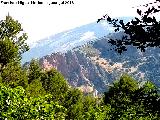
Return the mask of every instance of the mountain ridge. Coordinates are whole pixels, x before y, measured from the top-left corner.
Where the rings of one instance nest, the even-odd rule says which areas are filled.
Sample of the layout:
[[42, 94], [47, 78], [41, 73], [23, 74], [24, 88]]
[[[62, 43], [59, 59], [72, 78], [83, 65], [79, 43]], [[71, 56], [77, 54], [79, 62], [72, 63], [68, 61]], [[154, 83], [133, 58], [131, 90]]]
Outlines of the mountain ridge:
[[[106, 22], [107, 21], [103, 21], [99, 23], [94, 22], [89, 24], [74, 28], [74, 29], [63, 31], [65, 32], [58, 33], [56, 34], [40, 40], [29, 44], [30, 48], [30, 50], [23, 54], [22, 57], [22, 63], [27, 62], [34, 58], [40, 58], [46, 55], [57, 52], [65, 52], [74, 48], [85, 44], [91, 41], [95, 41], [104, 36], [108, 35], [108, 34], [113, 32], [113, 27]], [[124, 19], [126, 22], [134, 17], [121, 17], [118, 19]]]

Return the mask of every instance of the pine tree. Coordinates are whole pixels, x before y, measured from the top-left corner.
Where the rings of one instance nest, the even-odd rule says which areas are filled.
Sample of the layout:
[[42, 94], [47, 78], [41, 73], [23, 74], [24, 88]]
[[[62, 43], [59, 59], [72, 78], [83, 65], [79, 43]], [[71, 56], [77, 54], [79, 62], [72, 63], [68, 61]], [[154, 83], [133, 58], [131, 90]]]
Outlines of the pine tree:
[[0, 55], [0, 73], [4, 67], [9, 63], [14, 61], [20, 61], [22, 53], [23, 53], [29, 50], [29, 48], [25, 41], [28, 39], [26, 38], [28, 38], [26, 33], [24, 33], [20, 23], [12, 18], [12, 17], [8, 15], [5, 20], [1, 20], [0, 23]]

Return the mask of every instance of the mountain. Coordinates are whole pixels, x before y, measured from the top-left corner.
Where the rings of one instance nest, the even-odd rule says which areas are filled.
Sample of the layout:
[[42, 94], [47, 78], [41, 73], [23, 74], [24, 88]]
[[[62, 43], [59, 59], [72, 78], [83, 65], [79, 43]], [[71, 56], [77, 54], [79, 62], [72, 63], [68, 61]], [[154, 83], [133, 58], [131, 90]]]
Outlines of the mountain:
[[[158, 48], [148, 48], [145, 53], [143, 53], [132, 46], [128, 47], [128, 51], [125, 52], [120, 55], [120, 54], [112, 50], [110, 50], [111, 46], [108, 43], [109, 35], [108, 37], [104, 37], [99, 40], [89, 44], [78, 47], [65, 53], [57, 52], [59, 53], [53, 53], [50, 55], [45, 56], [40, 59], [40, 64], [43, 68], [48, 69], [52, 67], [56, 68], [59, 71], [63, 74], [66, 79], [72, 86], [77, 87], [83, 91], [96, 94], [98, 93], [100, 94], [107, 90], [109, 85], [110, 86], [113, 82], [113, 81], [119, 78], [119, 76], [123, 74], [123, 73], [127, 73], [131, 75], [136, 79], [139, 81], [144, 82], [142, 81], [150, 80], [156, 84], [156, 85], [160, 86], [160, 81], [159, 83], [160, 77], [160, 49]], [[116, 37], [120, 35], [112, 34], [112, 37]]]
[[[93, 64], [91, 60], [84, 55], [84, 54], [79, 51], [69, 51], [65, 53], [54, 53], [50, 55], [44, 56], [44, 57], [40, 59], [40, 64], [43, 68], [48, 69], [49, 69], [52, 67], [56, 68], [56, 69], [62, 73], [71, 86], [80, 88], [82, 91], [86, 91], [86, 93], [91, 92], [97, 92], [95, 91], [103, 92], [106, 88], [106, 83], [104, 83], [108, 80], [106, 79], [107, 75], [107, 72], [97, 65]], [[87, 89], [89, 90], [84, 90]]]
[[59, 52], [63, 52], [63, 53], [77, 46], [79, 46], [94, 40], [97, 38], [104, 36], [110, 32], [110, 30], [104, 26], [104, 22], [103, 24], [92, 23], [87, 25], [86, 25], [70, 30], [60, 33], [57, 34], [44, 39], [43, 39], [31, 44], [30, 47], [31, 47], [29, 51], [23, 54], [23, 61], [25, 62], [29, 61], [33, 58], [39, 58], [52, 53]]
[[[134, 76], [136, 79], [141, 80], [150, 80], [156, 84], [156, 85], [160, 86], [160, 61], [160, 49], [155, 47], [156, 48], [147, 48], [145, 52], [141, 52], [140, 50], [135, 48], [136, 47], [129, 46], [127, 51], [120, 55], [120, 54], [112, 50], [108, 50], [105, 48], [109, 48], [111, 47], [108, 43], [108, 38], [103, 38], [99, 41], [97, 41], [93, 44], [93, 48], [100, 52], [100, 58], [106, 59], [107, 60], [112, 62], [110, 64], [112, 65], [116, 63], [121, 65], [120, 73], [121, 71], [121, 73], [125, 72], [130, 74]], [[107, 37], [113, 37], [111, 38], [119, 37], [122, 35], [116, 34], [112, 34], [112, 35]]]
[[[63, 52], [63, 53], [76, 47], [87, 43], [91, 41], [98, 40], [97, 38], [100, 38], [107, 35], [112, 32], [113, 32], [113, 28], [105, 21], [101, 21], [103, 22], [97, 23], [96, 22], [85, 25], [69, 30], [56, 34], [40, 40], [36, 42], [29, 44], [30, 48], [30, 50], [23, 54], [22, 59], [22, 63], [29, 61], [33, 58], [40, 58], [46, 55], [57, 52]], [[134, 17], [123, 17], [118, 19], [124, 19], [126, 22]]]
[[67, 31], [54, 35], [46, 39], [41, 40], [37, 42], [32, 46], [30, 51], [23, 56], [23, 60], [29, 61], [32, 58], [38, 57], [41, 65], [45, 69], [49, 69], [53, 66], [55, 68], [63, 74], [65, 78], [69, 83], [71, 85], [78, 88], [87, 93], [91, 93], [95, 94], [99, 93], [103, 93], [117, 78], [124, 73], [127, 73], [131, 75], [139, 81], [144, 81], [149, 80], [153, 82], [160, 87], [160, 81], [159, 83], [160, 77], [160, 48], [148, 48], [144, 53], [137, 49], [131, 46], [129, 46], [127, 51], [122, 54], [121, 55], [113, 50], [109, 50], [112, 48], [108, 42], [108, 39], [113, 38], [119, 38], [124, 34], [121, 32], [117, 33], [113, 33], [113, 28], [109, 26], [106, 22], [103, 22], [99, 24], [93, 23], [86, 25]]

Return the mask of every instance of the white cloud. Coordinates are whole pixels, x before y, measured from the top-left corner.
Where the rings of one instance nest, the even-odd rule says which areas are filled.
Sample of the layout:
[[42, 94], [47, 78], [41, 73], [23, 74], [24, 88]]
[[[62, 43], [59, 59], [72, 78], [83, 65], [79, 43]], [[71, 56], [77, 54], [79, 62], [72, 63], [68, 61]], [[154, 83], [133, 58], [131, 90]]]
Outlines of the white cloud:
[[110, 31], [114, 31], [115, 28], [110, 26], [109, 25], [106, 21], [102, 21], [101, 24], [103, 28], [109, 30]]
[[103, 23], [103, 20], [100, 24], [104, 27], [105, 27], [105, 28], [110, 26], [108, 24], [105, 20]]
[[30, 49], [35, 47], [37, 44], [36, 42], [30, 42], [30, 40], [27, 44], [29, 45]]
[[95, 39], [96, 37], [94, 32], [87, 31], [89, 32], [84, 33], [82, 37], [81, 36], [80, 41], [86, 40], [90, 39], [88, 40], [92, 39]]

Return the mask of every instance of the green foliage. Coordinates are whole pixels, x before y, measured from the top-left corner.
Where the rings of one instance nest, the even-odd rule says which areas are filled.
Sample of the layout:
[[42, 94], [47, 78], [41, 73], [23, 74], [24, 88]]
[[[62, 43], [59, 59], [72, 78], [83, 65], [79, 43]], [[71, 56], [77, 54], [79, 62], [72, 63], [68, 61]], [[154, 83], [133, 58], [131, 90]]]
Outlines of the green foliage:
[[28, 81], [28, 80], [25, 70], [22, 69], [20, 63], [12, 62], [10, 63], [7, 64], [7, 65], [3, 70], [1, 74], [2, 80], [3, 83], [9, 86], [14, 87], [19, 86], [23, 86], [25, 88], [27, 87]]
[[0, 70], [6, 65], [8, 65], [6, 64], [14, 61], [18, 58], [18, 47], [14, 45], [14, 43], [10, 40], [6, 38], [2, 41], [1, 39], [0, 42]]
[[26, 33], [24, 33], [20, 23], [12, 18], [12, 17], [8, 15], [7, 17], [6, 15], [6, 19], [1, 21], [0, 24], [0, 37], [2, 40], [2, 42], [4, 38], [8, 38], [8, 39], [12, 40], [12, 42], [18, 46], [19, 54], [21, 54], [27, 51], [28, 49], [29, 51], [29, 49], [26, 43], [24, 42], [26, 41], [28, 37]]
[[115, 82], [111, 88], [110, 87], [109, 91], [104, 94], [104, 103], [111, 106], [110, 115], [110, 119], [130, 120], [135, 119], [135, 120], [144, 119], [158, 119], [160, 118], [159, 113], [160, 113], [159, 106], [160, 100], [159, 102], [159, 97], [157, 91], [157, 90], [154, 84], [150, 82], [146, 82], [143, 86], [138, 86], [138, 82], [130, 77], [125, 75], [121, 77], [119, 81]]
[[158, 91], [156, 87], [153, 83], [149, 82], [146, 82], [140, 90], [136, 92], [136, 97], [138, 93], [139, 95], [140, 93], [139, 98], [139, 103], [142, 103], [142, 101], [146, 112], [146, 114], [152, 113], [152, 115], [160, 114], [160, 109], [159, 109], [160, 107], [159, 102], [160, 104], [160, 99], [159, 101], [160, 96], [159, 96], [157, 91]]
[[28, 83], [28, 87], [26, 89], [27, 96], [31, 97], [35, 97], [44, 96], [46, 93], [43, 87], [42, 88], [42, 84], [40, 80], [38, 79], [33, 80], [29, 85]]
[[39, 79], [41, 76], [42, 69], [41, 69], [39, 64], [38, 61], [39, 60], [33, 60], [35, 59], [31, 60], [30, 65], [29, 63], [28, 74], [28, 82], [29, 84], [32, 80]]
[[2, 82], [2, 78], [0, 74], [0, 85]]
[[83, 99], [83, 109], [84, 119], [91, 120], [100, 120], [109, 119], [108, 113], [109, 113], [110, 108], [108, 106], [102, 105], [99, 104], [100, 101], [97, 99], [91, 96], [84, 96]]
[[39, 96], [38, 98], [32, 98], [28, 99], [25, 94], [25, 90], [21, 87], [12, 88], [8, 88], [4, 86], [0, 85], [0, 119], [49, 119], [47, 118], [54, 119], [64, 119], [66, 109], [62, 106], [52, 101], [51, 100], [52, 96], [51, 95], [47, 95], [43, 97]]
[[71, 88], [72, 89], [68, 90], [67, 94], [65, 95], [65, 99], [64, 106], [68, 109], [66, 119], [83, 119], [83, 109], [82, 96], [83, 98], [82, 92], [77, 89]]
[[68, 83], [66, 81], [62, 75], [63, 74], [60, 74], [57, 70], [53, 69], [52, 69], [49, 71], [44, 72], [41, 78], [42, 85], [46, 92], [52, 94], [54, 99], [55, 100], [61, 102], [63, 102], [68, 89], [69, 89]]
[[109, 110], [109, 106], [108, 108], [105, 106], [99, 106], [101, 105], [97, 103], [100, 103], [100, 101], [92, 96], [84, 96], [82, 92], [77, 89], [75, 89], [71, 88], [68, 92], [66, 96], [65, 102], [63, 106], [66, 108], [67, 108], [67, 112], [66, 119], [75, 119], [82, 120], [80, 119], [91, 120], [104, 120], [105, 118], [109, 118], [109, 116], [107, 114]]
[[[132, 102], [130, 100], [130, 98], [135, 90], [138, 89], [138, 83], [133, 79], [129, 76], [127, 75], [123, 75], [120, 79], [120, 80], [115, 82], [113, 85], [114, 86], [110, 88], [108, 92], [105, 93], [104, 102], [107, 103], [109, 102], [110, 103], [115, 105], [116, 106], [120, 105], [121, 107], [122, 103]], [[114, 101], [118, 101], [121, 103], [116, 102]]]
[[12, 61], [19, 60], [20, 60], [22, 52], [23, 53], [29, 50], [29, 48], [25, 42], [27, 40], [27, 36], [26, 33], [24, 33], [20, 23], [17, 22], [19, 21], [15, 21], [12, 17], [8, 15], [5, 20], [1, 20], [0, 23], [0, 54], [0, 69], [1, 69], [6, 65]]

